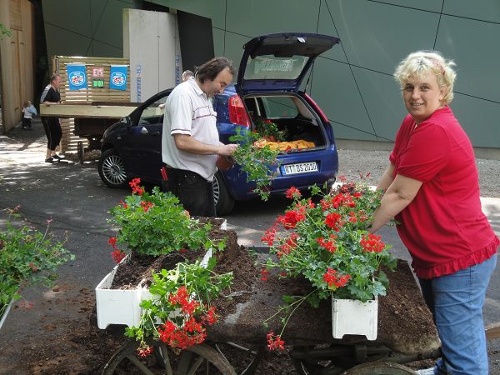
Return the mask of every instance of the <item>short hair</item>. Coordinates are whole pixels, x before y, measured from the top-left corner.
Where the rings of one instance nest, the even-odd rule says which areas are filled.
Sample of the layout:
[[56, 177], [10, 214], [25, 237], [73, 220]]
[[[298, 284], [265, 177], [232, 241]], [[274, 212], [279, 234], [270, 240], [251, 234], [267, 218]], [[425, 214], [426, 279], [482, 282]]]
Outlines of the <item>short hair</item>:
[[213, 81], [221, 71], [227, 68], [232, 75], [234, 75], [234, 68], [232, 64], [231, 60], [224, 57], [216, 57], [206, 62], [199, 67], [195, 71], [195, 77], [200, 81], [198, 82], [204, 83], [206, 79]]
[[401, 86], [402, 89], [410, 78], [415, 77], [422, 77], [430, 72], [436, 76], [438, 84], [441, 88], [443, 86], [447, 88], [443, 101], [445, 105], [449, 104], [453, 99], [454, 94], [453, 91], [456, 74], [452, 67], [456, 64], [451, 60], [446, 60], [439, 52], [422, 50], [422, 51], [413, 52], [400, 62], [395, 71], [394, 76]]
[[53, 73], [50, 78], [50, 82], [52, 83], [53, 82], [59, 77], [60, 77], [60, 74], [58, 73]]

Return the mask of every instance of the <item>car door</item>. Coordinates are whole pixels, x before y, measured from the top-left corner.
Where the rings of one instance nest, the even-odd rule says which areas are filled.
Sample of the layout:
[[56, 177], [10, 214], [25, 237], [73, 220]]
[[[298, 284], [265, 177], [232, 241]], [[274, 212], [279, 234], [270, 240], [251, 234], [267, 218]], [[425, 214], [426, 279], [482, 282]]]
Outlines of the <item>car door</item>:
[[162, 131], [164, 112], [164, 104], [170, 91], [157, 94], [151, 98], [138, 108], [132, 119], [132, 126], [128, 129], [127, 136], [127, 141], [123, 142], [124, 152], [127, 156], [124, 161], [126, 165], [126, 169], [130, 172], [130, 175], [137, 176], [146, 181], [159, 182], [161, 178], [160, 170], [162, 165], [161, 154], [161, 147]]

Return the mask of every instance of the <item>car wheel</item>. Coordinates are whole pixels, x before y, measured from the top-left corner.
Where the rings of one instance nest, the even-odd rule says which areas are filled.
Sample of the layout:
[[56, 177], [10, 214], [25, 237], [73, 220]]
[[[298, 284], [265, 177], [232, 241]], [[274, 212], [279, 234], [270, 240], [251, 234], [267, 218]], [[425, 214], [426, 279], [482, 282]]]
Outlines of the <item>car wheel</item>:
[[117, 188], [122, 188], [127, 186], [127, 176], [124, 165], [122, 157], [113, 149], [108, 149], [102, 153], [98, 163], [98, 171], [99, 175], [102, 180], [108, 187]]
[[223, 180], [221, 173], [217, 172], [214, 177], [213, 181], [213, 185], [214, 199], [216, 207], [216, 212], [218, 216], [224, 216], [230, 213], [234, 207], [235, 203], [234, 199], [230, 196], [228, 191]]

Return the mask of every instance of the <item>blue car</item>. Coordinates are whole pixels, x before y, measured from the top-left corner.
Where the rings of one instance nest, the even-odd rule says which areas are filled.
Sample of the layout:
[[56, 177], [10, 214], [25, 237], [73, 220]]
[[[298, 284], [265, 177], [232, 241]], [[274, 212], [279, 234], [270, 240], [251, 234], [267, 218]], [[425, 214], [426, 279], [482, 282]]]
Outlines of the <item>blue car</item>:
[[[340, 39], [331, 36], [306, 33], [278, 33], [257, 37], [246, 43], [238, 72], [236, 85], [228, 86], [222, 94], [215, 96], [213, 104], [217, 114], [217, 125], [221, 142], [230, 143], [230, 137], [241, 131], [255, 131], [258, 126], [260, 130], [268, 124], [281, 134], [282, 140], [269, 139], [280, 151], [278, 158], [279, 167], [270, 187], [271, 194], [281, 194], [293, 186], [303, 191], [313, 185], [333, 185], [338, 171], [338, 158], [333, 129], [327, 118], [311, 97], [299, 87], [308, 75], [317, 56], [333, 47]], [[99, 175], [106, 185], [112, 187], [125, 187], [130, 179], [138, 177], [144, 182], [161, 184], [161, 137], [163, 118], [163, 104], [172, 89], [168, 89], [155, 95], [139, 106], [128, 116], [108, 128], [102, 137], [101, 156], [98, 165]], [[237, 165], [226, 171], [218, 171], [215, 176], [214, 187], [217, 213], [221, 216], [229, 214], [237, 201], [255, 198], [255, 182], [248, 182], [246, 174]]]

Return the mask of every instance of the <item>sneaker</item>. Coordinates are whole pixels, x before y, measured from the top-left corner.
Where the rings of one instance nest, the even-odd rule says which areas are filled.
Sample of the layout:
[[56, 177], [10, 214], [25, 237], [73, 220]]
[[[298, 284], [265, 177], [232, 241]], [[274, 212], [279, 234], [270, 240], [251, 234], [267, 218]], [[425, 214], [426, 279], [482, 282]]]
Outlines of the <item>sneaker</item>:
[[52, 155], [52, 158], [58, 161], [59, 161], [63, 158], [62, 157], [56, 154]]
[[47, 158], [45, 160], [46, 163], [53, 163], [54, 161], [55, 160], [51, 157]]
[[417, 370], [416, 369], [416, 373], [420, 375], [435, 375], [434, 368], [434, 367], [432, 368]]

